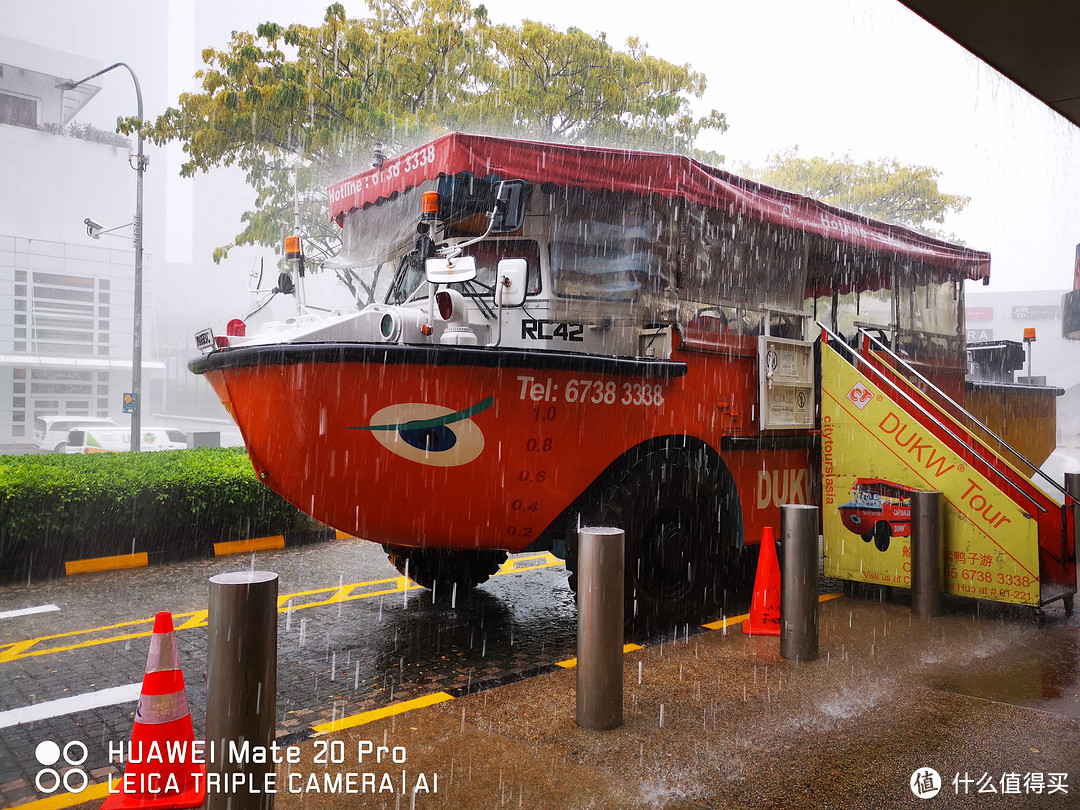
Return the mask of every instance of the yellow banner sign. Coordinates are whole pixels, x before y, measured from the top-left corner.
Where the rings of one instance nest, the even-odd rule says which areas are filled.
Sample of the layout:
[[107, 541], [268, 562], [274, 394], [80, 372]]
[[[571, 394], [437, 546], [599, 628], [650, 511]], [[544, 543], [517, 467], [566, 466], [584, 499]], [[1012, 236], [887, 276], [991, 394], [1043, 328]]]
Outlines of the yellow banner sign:
[[920, 490], [940, 490], [946, 502], [944, 549], [946, 592], [970, 597], [1037, 606], [1039, 597], [1037, 526], [1035, 520], [1002, 491], [903, 409], [826, 344], [822, 348], [822, 453], [825, 574], [844, 579], [901, 587], [910, 587], [910, 492]]

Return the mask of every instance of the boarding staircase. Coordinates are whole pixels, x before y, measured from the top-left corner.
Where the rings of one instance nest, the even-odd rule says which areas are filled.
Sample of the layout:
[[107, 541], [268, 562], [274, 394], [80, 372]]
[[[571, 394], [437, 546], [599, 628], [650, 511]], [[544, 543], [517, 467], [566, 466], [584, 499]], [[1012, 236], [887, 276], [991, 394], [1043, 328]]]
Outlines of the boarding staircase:
[[820, 323], [824, 343], [833, 347], [876, 385], [891, 402], [956, 453], [972, 468], [994, 483], [1021, 509], [1037, 522], [1040, 582], [1040, 606], [1062, 599], [1068, 614], [1072, 611], [1074, 595], [1077, 589], [1076, 544], [1080, 502], [1008, 444], [906, 360], [894, 352], [884, 341], [861, 329], [850, 343]]

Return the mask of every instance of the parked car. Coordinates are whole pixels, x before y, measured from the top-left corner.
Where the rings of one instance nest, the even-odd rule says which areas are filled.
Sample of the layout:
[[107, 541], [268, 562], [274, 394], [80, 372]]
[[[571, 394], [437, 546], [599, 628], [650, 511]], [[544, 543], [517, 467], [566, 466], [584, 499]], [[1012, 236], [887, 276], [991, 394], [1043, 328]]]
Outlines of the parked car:
[[35, 418], [35, 446], [38, 452], [64, 452], [66, 448], [70, 431], [77, 428], [121, 427], [113, 420], [108, 418], [64, 415], [65, 416], [44, 416]]
[[[84, 427], [70, 430], [64, 451], [70, 454], [83, 454], [107, 452], [122, 452], [131, 450], [131, 434], [129, 428], [102, 426], [104, 427]], [[176, 429], [164, 427], [143, 427], [141, 431], [140, 450], [145, 451], [161, 451], [187, 448], [187, 433]]]

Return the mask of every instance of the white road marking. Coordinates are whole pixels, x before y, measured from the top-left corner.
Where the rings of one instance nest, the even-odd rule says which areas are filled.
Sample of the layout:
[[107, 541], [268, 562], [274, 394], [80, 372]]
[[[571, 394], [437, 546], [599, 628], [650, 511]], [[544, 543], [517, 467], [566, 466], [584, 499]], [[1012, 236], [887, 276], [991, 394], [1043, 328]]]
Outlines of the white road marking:
[[22, 616], [61, 610], [57, 605], [51, 604], [28, 608], [0, 612], [0, 619], [13, 618]]
[[140, 682], [60, 699], [40, 703], [25, 707], [0, 712], [0, 728], [4, 728], [96, 708], [137, 701], [141, 692], [142, 683]]

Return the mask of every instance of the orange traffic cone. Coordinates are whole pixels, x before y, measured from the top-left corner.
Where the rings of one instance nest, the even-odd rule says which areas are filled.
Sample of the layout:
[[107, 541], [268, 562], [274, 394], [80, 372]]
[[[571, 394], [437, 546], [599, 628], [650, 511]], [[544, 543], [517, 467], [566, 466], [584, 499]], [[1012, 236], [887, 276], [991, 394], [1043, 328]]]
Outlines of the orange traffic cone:
[[742, 627], [745, 634], [779, 636], [781, 632], [781, 603], [780, 574], [772, 527], [764, 527], [760, 547], [749, 619], [744, 621]]
[[[193, 727], [187, 704], [183, 675], [180, 668], [171, 612], [160, 612], [156, 614], [143, 684], [136, 713], [124, 776], [118, 781], [110, 781], [110, 792], [101, 810], [164, 810], [168, 808], [193, 808], [204, 804], [206, 785], [205, 765], [191, 763], [195, 759]], [[205, 757], [205, 750], [200, 750], [198, 759]]]

